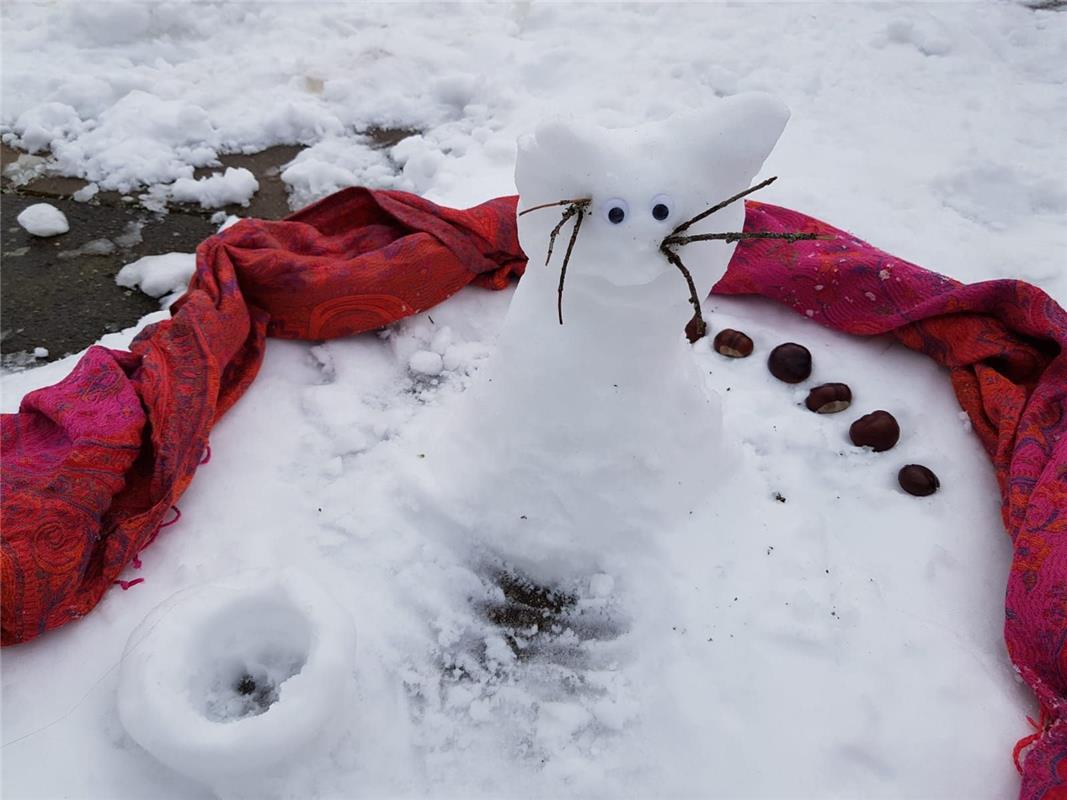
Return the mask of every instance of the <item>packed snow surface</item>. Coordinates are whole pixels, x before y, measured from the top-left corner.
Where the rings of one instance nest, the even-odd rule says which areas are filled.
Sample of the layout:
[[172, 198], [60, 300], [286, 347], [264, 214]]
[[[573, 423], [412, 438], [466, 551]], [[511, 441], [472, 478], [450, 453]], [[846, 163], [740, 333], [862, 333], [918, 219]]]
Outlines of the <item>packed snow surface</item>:
[[69, 224], [65, 215], [56, 207], [47, 203], [38, 203], [26, 207], [16, 218], [19, 225], [32, 235], [39, 237], [50, 237], [69, 232]]
[[[409, 491], [450, 473], [493, 466], [442, 458], [435, 445], [469, 400], [467, 390], [491, 358], [511, 294], [469, 290], [380, 334], [323, 343], [271, 341], [259, 378], [212, 434], [212, 455], [181, 500], [182, 518], [142, 554], [141, 585], [111, 591], [87, 618], [3, 654], [3, 792], [11, 796], [118, 798], [469, 796], [1006, 797], [1018, 786], [1009, 751], [1036, 711], [1007, 660], [1002, 641], [1003, 591], [1011, 549], [1000, 522], [996, 480], [939, 367], [884, 340], [851, 340], [760, 300], [716, 298], [704, 306], [712, 328], [739, 327], [756, 341], [752, 358], [727, 361], [699, 342], [692, 361], [722, 402], [722, 442], [737, 452], [735, 465], [684, 524], [605, 549], [600, 560], [546, 588], [523, 579], [491, 552], [460, 548]], [[807, 4], [624, 6], [535, 4], [421, 7], [366, 5], [4, 4], [2, 8], [4, 137], [109, 191], [169, 187], [226, 152], [297, 141], [309, 146], [282, 172], [298, 204], [356, 182], [415, 190], [452, 207], [515, 191], [516, 139], [549, 116], [571, 113], [596, 126], [625, 126], [658, 120], [746, 90], [772, 91], [792, 109], [792, 120], [759, 176], [782, 176], [760, 199], [809, 212], [903, 257], [965, 281], [1021, 276], [1064, 301], [1067, 192], [1059, 163], [1066, 107], [1063, 15], [1004, 2], [977, 5]], [[360, 637], [351, 702], [336, 716], [340, 724], [297, 768], [237, 785], [172, 770], [136, 743], [119, 720], [119, 662], [131, 635], [153, 609], [182, 589], [285, 566], [305, 572], [352, 617]], [[904, 431], [897, 447], [881, 455], [852, 448], [845, 433], [852, 419], [879, 407], [893, 412]], [[791, 339], [812, 349], [816, 372], [797, 388], [773, 380], [763, 363], [772, 346]], [[12, 412], [25, 392], [59, 381], [75, 363], [71, 358], [3, 378], [3, 409]], [[855, 395], [849, 412], [815, 416], [801, 405], [810, 384], [845, 380]], [[906, 496], [894, 482], [900, 465], [918, 462], [937, 472], [943, 488], [928, 499]], [[384, 152], [356, 132], [376, 126], [420, 131]], [[663, 155], [644, 151], [613, 165], [622, 180]], [[191, 647], [173, 651], [192, 675], [216, 662]], [[280, 610], [262, 591], [244, 590], [261, 617]], [[133, 330], [101, 339], [111, 348], [128, 345]], [[528, 510], [515, 508], [513, 527], [531, 522]]]
[[[141, 555], [145, 565], [123, 577], [147, 580], [125, 592], [116, 587], [87, 619], [4, 654], [5, 790], [20, 796], [153, 797], [208, 797], [198, 784], [158, 764], [122, 732], [116, 707], [116, 668], [132, 629], [174, 592], [244, 570], [292, 566], [308, 573], [352, 615], [360, 638], [353, 707], [344, 718], [348, 747], [311, 749], [308, 765], [278, 778], [275, 793], [256, 780], [251, 796], [570, 796], [638, 794], [738, 797], [1004, 797], [1016, 786], [1009, 749], [1027, 730], [1028, 692], [1016, 682], [1001, 641], [1003, 587], [1011, 549], [1000, 525], [996, 482], [940, 368], [887, 342], [844, 339], [766, 302], [716, 299], [707, 308], [714, 325], [749, 331], [758, 348], [750, 359], [727, 360], [698, 343], [694, 361], [722, 400], [724, 443], [740, 452], [731, 474], [708, 490], [711, 501], [684, 525], [607, 549], [596, 567], [541, 594], [490, 554], [460, 547], [411, 501], [410, 486], [477, 465], [438, 458], [440, 431], [453, 425], [509, 300], [508, 294], [469, 290], [388, 333], [314, 345], [272, 340], [258, 381], [212, 434], [212, 456], [181, 500], [182, 518]], [[856, 449], [846, 441], [850, 420], [877, 407], [893, 411], [905, 432], [896, 448], [881, 455]], [[801, 341], [814, 353], [815, 373], [797, 388], [769, 376], [763, 360], [774, 344]], [[838, 415], [815, 415], [801, 405], [808, 385], [843, 379], [854, 389], [853, 409]], [[900, 465], [919, 462], [935, 469], [943, 488], [929, 499], [906, 496], [894, 481]], [[4, 379], [5, 411], [30, 387], [54, 382], [73, 364], [67, 359]], [[450, 369], [432, 377], [409, 369], [410, 355], [430, 349], [445, 330]], [[210, 666], [210, 650], [169, 648], [187, 674]], [[34, 766], [76, 756], [81, 775]], [[262, 616], [274, 612], [268, 599], [250, 593]], [[513, 526], [530, 523], [528, 509], [515, 509]], [[221, 796], [243, 795], [218, 783]]]

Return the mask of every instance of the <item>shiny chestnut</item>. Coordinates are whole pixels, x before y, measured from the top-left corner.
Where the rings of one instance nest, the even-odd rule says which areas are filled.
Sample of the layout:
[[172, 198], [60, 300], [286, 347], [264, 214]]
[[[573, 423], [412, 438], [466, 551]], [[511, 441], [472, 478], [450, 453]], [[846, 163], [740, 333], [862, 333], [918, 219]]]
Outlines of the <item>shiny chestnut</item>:
[[924, 465], [910, 464], [901, 468], [898, 474], [898, 483], [905, 492], [915, 496], [927, 496], [936, 492], [940, 486], [940, 482], [935, 473]]
[[754, 346], [751, 338], [744, 333], [733, 329], [724, 329], [717, 334], [713, 342], [713, 349], [720, 354], [732, 358], [743, 358], [749, 356], [753, 352]]
[[877, 410], [860, 418], [853, 422], [849, 430], [850, 439], [857, 446], [868, 446], [878, 453], [892, 448], [900, 438], [900, 429], [896, 419], [889, 412], [882, 410]]
[[798, 383], [808, 378], [812, 370], [812, 358], [809, 350], [798, 343], [783, 343], [772, 350], [768, 358], [768, 368], [772, 375], [782, 381], [789, 383]]
[[852, 395], [850, 388], [845, 383], [828, 383], [812, 388], [805, 401], [806, 408], [814, 412], [824, 414], [841, 412], [851, 405]]

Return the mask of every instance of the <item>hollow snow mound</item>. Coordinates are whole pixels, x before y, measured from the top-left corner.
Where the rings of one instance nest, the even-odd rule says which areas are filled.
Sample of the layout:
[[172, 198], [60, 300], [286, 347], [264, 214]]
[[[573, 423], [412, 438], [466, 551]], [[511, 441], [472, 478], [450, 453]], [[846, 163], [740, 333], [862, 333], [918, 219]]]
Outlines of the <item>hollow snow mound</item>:
[[283, 772], [293, 761], [329, 744], [330, 723], [348, 700], [353, 681], [355, 634], [350, 617], [312, 578], [293, 570], [247, 572], [226, 580], [185, 589], [155, 608], [131, 635], [122, 659], [118, 691], [118, 712], [129, 736], [160, 761], [179, 772], [213, 787], [263, 778]]

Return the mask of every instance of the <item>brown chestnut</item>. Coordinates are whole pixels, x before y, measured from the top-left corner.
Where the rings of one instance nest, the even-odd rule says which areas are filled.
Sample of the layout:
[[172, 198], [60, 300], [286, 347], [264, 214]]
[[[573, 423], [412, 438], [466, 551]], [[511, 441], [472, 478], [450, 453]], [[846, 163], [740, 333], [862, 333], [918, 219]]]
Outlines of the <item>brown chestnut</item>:
[[845, 383], [828, 383], [813, 388], [809, 393], [805, 401], [806, 407], [813, 412], [825, 414], [843, 411], [850, 406], [852, 397], [851, 390]]
[[713, 342], [713, 349], [722, 355], [732, 358], [743, 358], [748, 356], [753, 352], [754, 346], [751, 338], [744, 333], [733, 329], [724, 329], [717, 334]]
[[853, 422], [849, 430], [850, 439], [857, 446], [868, 446], [878, 453], [892, 448], [899, 441], [900, 429], [895, 418], [889, 412], [882, 410], [877, 410], [860, 418]]
[[804, 346], [794, 343], [784, 343], [773, 349], [768, 358], [768, 368], [772, 375], [782, 381], [789, 383], [798, 383], [808, 378], [812, 370], [812, 358], [810, 352]]
[[898, 482], [904, 491], [915, 496], [927, 496], [936, 492], [940, 486], [939, 480], [934, 472], [925, 466], [917, 464], [910, 464], [901, 468], [898, 474]]

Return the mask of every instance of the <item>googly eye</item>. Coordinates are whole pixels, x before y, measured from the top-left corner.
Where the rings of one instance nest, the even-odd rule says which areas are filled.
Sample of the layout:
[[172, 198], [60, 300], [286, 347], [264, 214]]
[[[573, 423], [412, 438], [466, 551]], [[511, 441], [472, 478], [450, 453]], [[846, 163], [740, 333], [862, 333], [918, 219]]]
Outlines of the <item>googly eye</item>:
[[629, 207], [625, 200], [618, 198], [612, 198], [603, 203], [602, 208], [602, 212], [605, 219], [609, 222], [616, 225], [620, 224], [625, 220], [629, 213]]
[[667, 194], [659, 194], [652, 198], [650, 205], [651, 214], [654, 219], [658, 221], [663, 221], [669, 218], [673, 211], [673, 201]]

